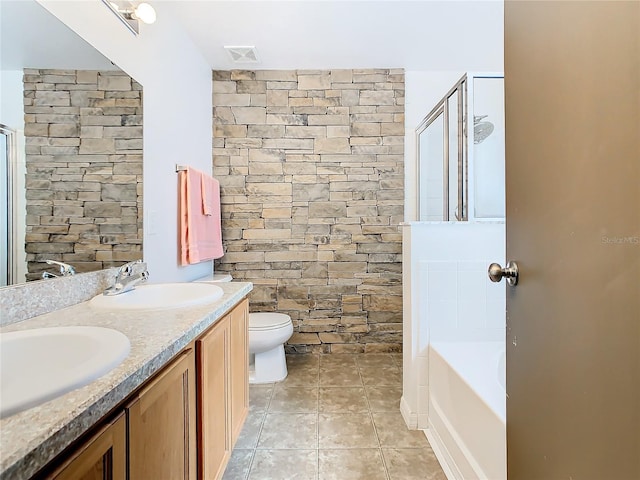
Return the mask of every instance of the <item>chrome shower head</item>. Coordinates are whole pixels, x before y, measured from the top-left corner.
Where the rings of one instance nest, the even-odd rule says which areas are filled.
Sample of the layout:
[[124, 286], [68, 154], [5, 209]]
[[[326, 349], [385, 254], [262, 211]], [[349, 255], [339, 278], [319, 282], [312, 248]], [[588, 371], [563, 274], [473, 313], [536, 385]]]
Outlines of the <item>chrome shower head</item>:
[[480, 116], [474, 116], [474, 144], [479, 144], [483, 142], [486, 138], [490, 136], [494, 129], [493, 123], [486, 121], [481, 121], [488, 116], [486, 115]]

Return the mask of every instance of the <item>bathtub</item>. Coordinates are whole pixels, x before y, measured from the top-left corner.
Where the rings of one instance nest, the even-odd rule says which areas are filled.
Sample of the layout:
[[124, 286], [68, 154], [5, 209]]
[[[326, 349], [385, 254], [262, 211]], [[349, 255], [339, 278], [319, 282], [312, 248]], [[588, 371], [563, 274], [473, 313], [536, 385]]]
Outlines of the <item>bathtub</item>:
[[506, 480], [506, 430], [505, 349], [504, 342], [433, 342], [429, 350], [429, 408], [427, 436], [449, 480], [472, 480], [477, 479]]

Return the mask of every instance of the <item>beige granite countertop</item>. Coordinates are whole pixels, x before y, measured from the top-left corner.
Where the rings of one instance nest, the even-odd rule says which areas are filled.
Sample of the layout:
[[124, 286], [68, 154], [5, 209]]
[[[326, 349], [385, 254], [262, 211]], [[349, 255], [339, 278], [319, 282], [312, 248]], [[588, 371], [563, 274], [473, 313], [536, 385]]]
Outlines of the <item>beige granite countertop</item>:
[[184, 309], [156, 311], [109, 311], [96, 309], [84, 302], [4, 327], [0, 331], [5, 332], [44, 327], [82, 325], [108, 327], [124, 333], [131, 340], [131, 352], [124, 362], [107, 374], [88, 385], [38, 406], [0, 420], [0, 479], [20, 480], [29, 478], [54, 458], [73, 441], [88, 430], [169, 361], [174, 356], [251, 291], [253, 284], [241, 282], [219, 283], [225, 294], [219, 301]]

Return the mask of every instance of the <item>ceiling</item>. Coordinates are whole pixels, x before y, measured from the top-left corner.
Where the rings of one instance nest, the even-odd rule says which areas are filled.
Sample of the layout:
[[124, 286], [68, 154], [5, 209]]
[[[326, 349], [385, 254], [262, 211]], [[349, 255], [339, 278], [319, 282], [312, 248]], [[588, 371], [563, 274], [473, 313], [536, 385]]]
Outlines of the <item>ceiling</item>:
[[[222, 1], [165, 0], [157, 3], [158, 15], [168, 14], [179, 19], [213, 69], [249, 68], [254, 69], [301, 69], [402, 67], [408, 70], [502, 70], [503, 20], [503, 4], [502, 0], [375, 1], [319, 0], [259, 1], [230, 0]], [[256, 64], [234, 64], [224, 49], [224, 45], [237, 46], [256, 46], [260, 61]]]
[[117, 68], [111, 62], [35, 1], [31, 0], [0, 0], [0, 54], [2, 70], [20, 70], [24, 68], [109, 70]]
[[[260, 0], [256, 1], [234, 0], [151, 0], [159, 15], [177, 19], [213, 69], [316, 69], [339, 68], [404, 68], [408, 70], [437, 71], [489, 71], [502, 70], [503, 52], [503, 0], [440, 0], [436, 1], [366, 0]], [[104, 69], [115, 68], [108, 60], [33, 0], [0, 0], [2, 70], [15, 70], [27, 67], [79, 69]], [[259, 63], [243, 64], [233, 63], [223, 46], [256, 46]]]

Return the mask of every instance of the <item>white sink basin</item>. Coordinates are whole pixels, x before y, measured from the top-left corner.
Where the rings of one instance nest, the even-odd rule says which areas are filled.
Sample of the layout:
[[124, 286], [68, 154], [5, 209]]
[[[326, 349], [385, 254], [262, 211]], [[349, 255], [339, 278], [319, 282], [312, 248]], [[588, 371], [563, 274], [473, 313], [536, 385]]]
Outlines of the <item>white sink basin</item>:
[[89, 304], [93, 307], [107, 309], [132, 310], [162, 310], [194, 306], [213, 302], [223, 297], [223, 291], [219, 286], [201, 283], [166, 283], [160, 284], [138, 285], [131, 291], [111, 296], [99, 295], [90, 300]]
[[0, 334], [0, 417], [6, 417], [43, 403], [89, 383], [107, 373], [118, 365], [128, 356], [130, 349], [130, 341], [123, 333], [108, 328], [81, 326], [34, 329]]

